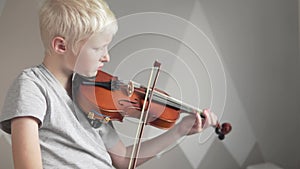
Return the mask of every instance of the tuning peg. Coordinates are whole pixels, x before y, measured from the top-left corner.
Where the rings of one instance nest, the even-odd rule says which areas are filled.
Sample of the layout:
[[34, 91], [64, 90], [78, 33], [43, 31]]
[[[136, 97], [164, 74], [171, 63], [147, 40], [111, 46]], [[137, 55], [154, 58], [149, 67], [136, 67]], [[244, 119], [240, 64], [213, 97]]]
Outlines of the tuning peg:
[[222, 140], [226, 137], [224, 136], [229, 133], [232, 129], [232, 127], [230, 123], [224, 123], [220, 126], [218, 123], [217, 126], [215, 128], [215, 132], [218, 136], [219, 139]]

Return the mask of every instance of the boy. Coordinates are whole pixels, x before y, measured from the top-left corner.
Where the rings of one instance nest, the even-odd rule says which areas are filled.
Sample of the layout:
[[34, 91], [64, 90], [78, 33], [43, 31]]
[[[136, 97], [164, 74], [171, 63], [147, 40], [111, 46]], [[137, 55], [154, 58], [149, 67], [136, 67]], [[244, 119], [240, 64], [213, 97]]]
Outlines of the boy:
[[[94, 77], [98, 70], [102, 68], [104, 63], [109, 62], [108, 46], [117, 30], [116, 18], [104, 1], [100, 0], [46, 0], [40, 11], [40, 26], [41, 36], [45, 49], [45, 56], [42, 64], [23, 71], [14, 82], [8, 92], [3, 109], [0, 115], [1, 129], [11, 134], [14, 165], [15, 169], [67, 168], [102, 168], [128, 168], [132, 146], [126, 147], [119, 138], [111, 123], [103, 124], [98, 128], [93, 128], [84, 115], [73, 102], [72, 89], [72, 78], [74, 73], [89, 77]], [[216, 124], [216, 115], [205, 110], [206, 120], [204, 126], [198, 114], [187, 116], [170, 130], [154, 139], [142, 143], [137, 166], [148, 160], [181, 137], [199, 132], [208, 126]]]

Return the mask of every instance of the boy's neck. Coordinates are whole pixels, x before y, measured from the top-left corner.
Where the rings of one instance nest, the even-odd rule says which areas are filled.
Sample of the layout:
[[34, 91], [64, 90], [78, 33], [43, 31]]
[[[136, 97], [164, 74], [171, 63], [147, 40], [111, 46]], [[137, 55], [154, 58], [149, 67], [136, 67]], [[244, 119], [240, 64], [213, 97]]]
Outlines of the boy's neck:
[[73, 71], [69, 70], [63, 65], [60, 64], [62, 63], [57, 63], [57, 60], [53, 59], [55, 56], [54, 57], [50, 56], [45, 56], [43, 63], [45, 66], [55, 77], [65, 89], [70, 96], [71, 96], [72, 90], [72, 79]]

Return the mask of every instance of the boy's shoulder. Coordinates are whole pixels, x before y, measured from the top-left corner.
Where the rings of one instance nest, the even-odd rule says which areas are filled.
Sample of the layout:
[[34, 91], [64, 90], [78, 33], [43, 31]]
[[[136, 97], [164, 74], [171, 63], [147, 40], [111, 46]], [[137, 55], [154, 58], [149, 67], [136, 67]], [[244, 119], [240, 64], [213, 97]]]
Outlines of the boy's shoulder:
[[28, 80], [32, 81], [37, 82], [47, 81], [53, 79], [52, 75], [43, 64], [40, 64], [35, 66], [23, 69], [19, 75], [17, 76], [16, 80], [19, 81]]
[[23, 85], [24, 90], [26, 88], [36, 86], [41, 89], [45, 90], [45, 88], [49, 88], [49, 86], [52, 82], [53, 84], [53, 78], [50, 72], [41, 64], [35, 66], [23, 69], [15, 79], [13, 83], [12, 84], [11, 88], [15, 90], [21, 89]]
[[28, 78], [34, 78], [32, 79], [39, 77], [40, 74], [42, 74], [42, 65], [37, 65], [35, 66], [23, 69], [19, 75], [18, 76], [19, 79]]

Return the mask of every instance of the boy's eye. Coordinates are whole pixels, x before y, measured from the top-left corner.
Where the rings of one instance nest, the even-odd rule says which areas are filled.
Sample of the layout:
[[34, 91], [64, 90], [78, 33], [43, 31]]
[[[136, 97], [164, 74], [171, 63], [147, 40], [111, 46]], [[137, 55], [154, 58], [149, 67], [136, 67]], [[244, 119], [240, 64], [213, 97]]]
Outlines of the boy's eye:
[[99, 50], [101, 48], [99, 47], [96, 47], [92, 49], [96, 50]]
[[99, 48], [92, 48], [96, 51], [98, 51], [102, 49], [102, 47], [97, 47]]
[[100, 46], [102, 47], [98, 47], [92, 48], [97, 51], [103, 50], [106, 46]]

